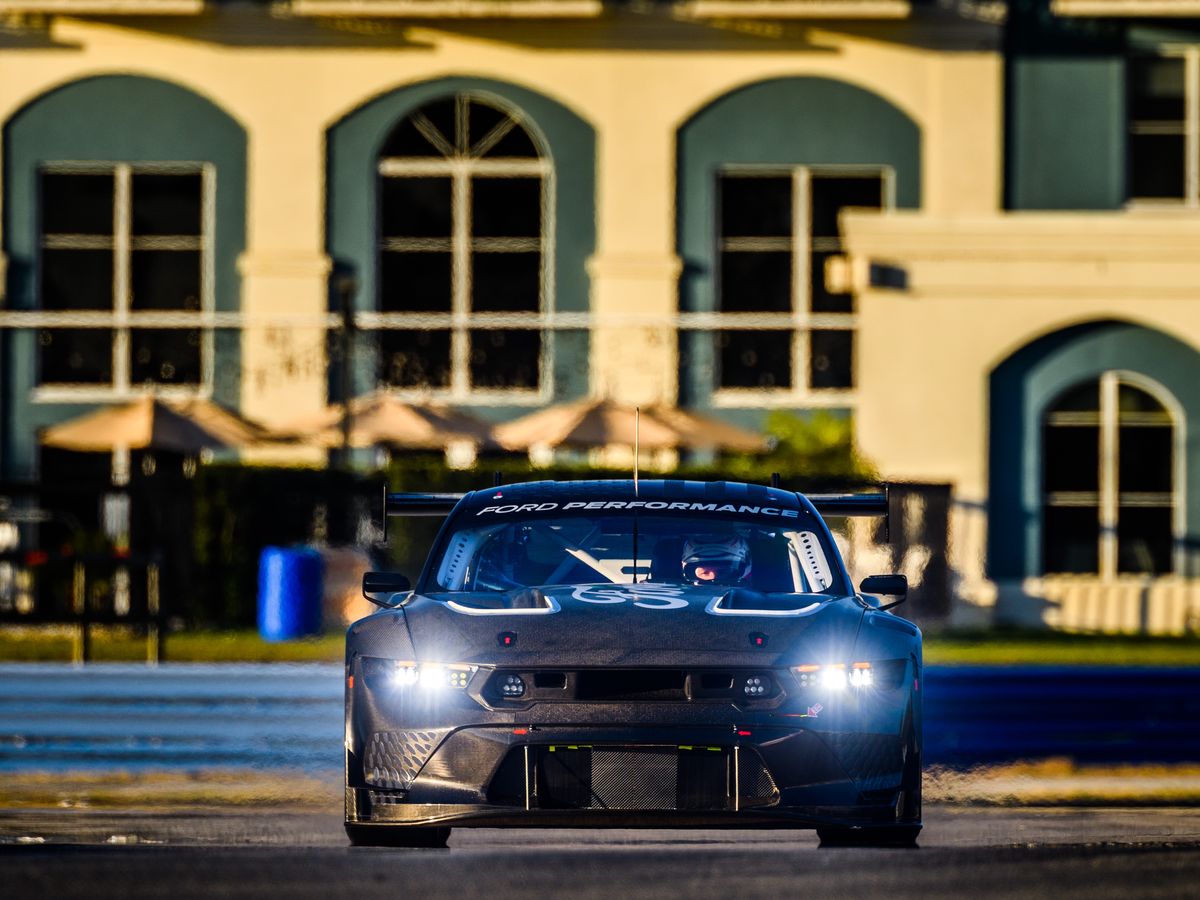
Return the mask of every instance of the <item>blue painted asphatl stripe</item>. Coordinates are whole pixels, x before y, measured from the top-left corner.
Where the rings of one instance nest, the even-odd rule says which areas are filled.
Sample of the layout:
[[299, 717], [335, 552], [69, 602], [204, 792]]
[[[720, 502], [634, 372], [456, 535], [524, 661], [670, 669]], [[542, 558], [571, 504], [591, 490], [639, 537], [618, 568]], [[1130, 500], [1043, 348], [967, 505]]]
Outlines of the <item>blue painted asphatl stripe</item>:
[[[342, 766], [342, 666], [338, 665], [239, 665], [169, 664], [158, 667], [98, 664], [82, 668], [52, 664], [0, 665], [0, 772], [51, 770], [246, 768], [333, 771]], [[963, 667], [927, 667], [923, 679], [926, 763], [961, 766], [1064, 756], [1083, 763], [1200, 761], [1200, 669], [1096, 667]]]
[[931, 763], [962, 765], [1063, 757], [1083, 763], [1148, 762], [1180, 762], [1200, 760], [1200, 668], [1024, 666], [1020, 667], [927, 667], [924, 677], [925, 759]]

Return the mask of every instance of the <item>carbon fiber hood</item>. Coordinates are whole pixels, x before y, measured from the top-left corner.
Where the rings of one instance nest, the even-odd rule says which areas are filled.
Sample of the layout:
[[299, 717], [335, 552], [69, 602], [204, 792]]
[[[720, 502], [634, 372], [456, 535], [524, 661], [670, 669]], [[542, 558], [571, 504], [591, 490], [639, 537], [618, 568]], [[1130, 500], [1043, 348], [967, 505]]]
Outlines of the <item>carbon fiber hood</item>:
[[[552, 666], [624, 665], [782, 665], [846, 657], [851, 651], [864, 609], [851, 598], [832, 599], [827, 595], [766, 595], [687, 585], [645, 583], [634, 585], [597, 584], [555, 587], [507, 594], [439, 594], [414, 597], [402, 610], [418, 660], [486, 664]], [[502, 646], [502, 633], [512, 636], [510, 646]]]

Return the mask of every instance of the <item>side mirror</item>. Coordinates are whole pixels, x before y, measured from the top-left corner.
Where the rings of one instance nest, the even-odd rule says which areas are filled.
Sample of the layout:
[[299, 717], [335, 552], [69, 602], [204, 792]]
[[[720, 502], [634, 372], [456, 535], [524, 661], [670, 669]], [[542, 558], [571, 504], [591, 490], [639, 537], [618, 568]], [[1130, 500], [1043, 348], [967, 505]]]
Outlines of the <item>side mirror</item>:
[[888, 609], [898, 605], [906, 599], [908, 587], [906, 575], [900, 574], [889, 574], [887, 575], [875, 575], [864, 578], [860, 585], [860, 590], [865, 594], [894, 596], [898, 598], [892, 602], [880, 605], [878, 609]]
[[371, 602], [381, 607], [390, 608], [398, 605], [397, 594], [411, 591], [411, 583], [407, 577], [399, 573], [381, 572], [367, 572], [363, 574], [362, 587], [363, 596]]

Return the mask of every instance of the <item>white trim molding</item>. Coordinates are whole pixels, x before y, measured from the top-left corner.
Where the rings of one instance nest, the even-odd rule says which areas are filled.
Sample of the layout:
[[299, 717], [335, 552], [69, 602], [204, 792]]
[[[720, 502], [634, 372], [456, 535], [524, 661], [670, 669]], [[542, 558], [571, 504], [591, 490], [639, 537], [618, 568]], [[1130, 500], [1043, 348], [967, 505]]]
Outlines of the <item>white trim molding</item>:
[[295, 15], [309, 17], [342, 17], [417, 18], [498, 18], [502, 19], [531, 18], [597, 18], [603, 11], [603, 0], [291, 0], [288, 10]]
[[905, 19], [912, 14], [912, 4], [907, 0], [677, 0], [672, 6], [672, 12], [682, 18], [726, 18], [730, 19], [763, 18], [788, 19]]
[[30, 14], [88, 16], [128, 15], [145, 16], [181, 16], [198, 15], [203, 12], [208, 4], [208, 0], [0, 0], [0, 14]]
[[1190, 17], [1200, 15], [1200, 0], [1051, 0], [1051, 10], [1054, 15], [1067, 17], [1071, 16], [1090, 17]]

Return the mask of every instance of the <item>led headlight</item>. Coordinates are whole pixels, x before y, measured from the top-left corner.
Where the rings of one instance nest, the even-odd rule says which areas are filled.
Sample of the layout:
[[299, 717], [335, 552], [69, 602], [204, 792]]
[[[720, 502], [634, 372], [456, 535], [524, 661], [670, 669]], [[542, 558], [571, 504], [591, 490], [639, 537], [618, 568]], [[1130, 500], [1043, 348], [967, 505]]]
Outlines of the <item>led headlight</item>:
[[847, 676], [850, 687], [861, 688], [868, 688], [874, 686], [874, 673], [870, 663], [864, 662], [858, 662], [852, 664]]
[[373, 688], [437, 690], [443, 689], [466, 690], [478, 666], [465, 664], [423, 663], [411, 661], [363, 657], [361, 663], [366, 684]]
[[870, 662], [855, 662], [848, 665], [843, 663], [827, 664], [808, 664], [792, 667], [792, 671], [802, 688], [819, 687], [833, 691], [841, 691], [848, 688], [863, 689], [874, 686], [874, 674]]

